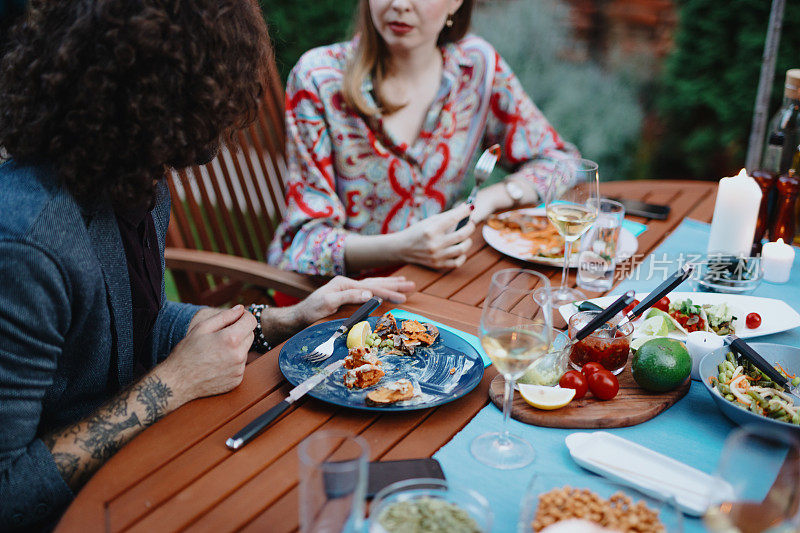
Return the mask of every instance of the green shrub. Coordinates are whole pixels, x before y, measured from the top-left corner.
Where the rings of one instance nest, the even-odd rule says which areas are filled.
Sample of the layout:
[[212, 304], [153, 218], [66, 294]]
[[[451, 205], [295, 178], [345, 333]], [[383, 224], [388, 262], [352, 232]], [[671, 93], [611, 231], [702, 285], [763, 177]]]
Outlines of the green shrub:
[[564, 60], [564, 55], [579, 50], [581, 45], [572, 36], [565, 4], [557, 0], [514, 0], [481, 4], [473, 17], [473, 31], [488, 40], [508, 62], [532, 99], [563, 137], [576, 145], [584, 156], [598, 162], [602, 180], [630, 177], [634, 151], [640, 134], [643, 112], [638, 95], [642, 82], [631, 75], [617, 71], [605, 70], [593, 61]]
[[259, 2], [270, 31], [278, 67], [284, 80], [301, 55], [312, 48], [344, 40], [348, 35], [357, 2], [357, 0], [260, 0]]
[[[769, 0], [680, 0], [680, 23], [673, 52], [667, 61], [657, 102], [657, 109], [664, 126], [664, 133], [657, 149], [654, 173], [662, 177], [680, 176], [715, 179], [738, 172], [744, 165], [771, 4]], [[774, 113], [781, 101], [785, 70], [800, 66], [800, 2], [787, 1], [771, 101], [770, 114]]]

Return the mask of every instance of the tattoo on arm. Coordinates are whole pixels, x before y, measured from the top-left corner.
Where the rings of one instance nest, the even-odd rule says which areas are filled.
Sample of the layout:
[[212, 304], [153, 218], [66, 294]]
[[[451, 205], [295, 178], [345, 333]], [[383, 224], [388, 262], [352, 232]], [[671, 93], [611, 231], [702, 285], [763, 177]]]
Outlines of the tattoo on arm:
[[145, 419], [145, 425], [151, 425], [166, 414], [166, 409], [169, 398], [173, 395], [171, 389], [156, 377], [148, 376], [133, 388], [137, 394], [136, 398], [144, 407], [146, 412]]
[[43, 441], [51, 451], [56, 465], [62, 476], [72, 488], [80, 488], [94, 472], [125, 444], [143, 429], [152, 424], [169, 411], [169, 400], [173, 395], [172, 390], [155, 375], [148, 375], [132, 388], [122, 392], [106, 405], [84, 420], [57, 433], [43, 437]]

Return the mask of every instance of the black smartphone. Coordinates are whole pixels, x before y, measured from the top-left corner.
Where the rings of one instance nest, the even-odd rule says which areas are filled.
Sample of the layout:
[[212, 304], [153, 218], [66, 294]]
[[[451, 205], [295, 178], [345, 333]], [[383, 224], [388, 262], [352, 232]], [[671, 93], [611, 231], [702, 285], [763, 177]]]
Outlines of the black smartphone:
[[[408, 479], [429, 478], [445, 480], [445, 476], [438, 461], [431, 458], [418, 459], [372, 462], [368, 466], [367, 498], [371, 498], [383, 488], [395, 482]], [[349, 494], [354, 490], [357, 479], [354, 472], [344, 468], [341, 473], [335, 468], [323, 474], [326, 495], [331, 499]]]
[[610, 199], [621, 203], [625, 208], [626, 214], [659, 220], [663, 220], [667, 218], [670, 211], [670, 207], [666, 205], [651, 204], [636, 200], [623, 199], [617, 198], [610, 198]]
[[438, 460], [431, 458], [373, 462], [369, 462], [367, 489], [367, 497], [371, 498], [384, 487], [396, 482], [408, 479], [425, 478], [446, 479]]

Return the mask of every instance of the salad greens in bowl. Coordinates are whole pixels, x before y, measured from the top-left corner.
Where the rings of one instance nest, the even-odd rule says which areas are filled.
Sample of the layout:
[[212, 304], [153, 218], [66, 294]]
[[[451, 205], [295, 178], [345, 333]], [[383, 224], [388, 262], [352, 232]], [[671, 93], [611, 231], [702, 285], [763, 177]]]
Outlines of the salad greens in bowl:
[[[740, 425], [750, 424], [775, 430], [791, 432], [796, 437], [800, 436], [800, 399], [793, 396], [773, 382], [746, 359], [732, 352], [729, 347], [725, 346], [706, 355], [701, 361], [699, 371], [703, 384], [721, 411], [730, 419]], [[768, 343], [750, 343], [752, 347], [780, 372], [796, 383], [800, 383], [800, 348]]]

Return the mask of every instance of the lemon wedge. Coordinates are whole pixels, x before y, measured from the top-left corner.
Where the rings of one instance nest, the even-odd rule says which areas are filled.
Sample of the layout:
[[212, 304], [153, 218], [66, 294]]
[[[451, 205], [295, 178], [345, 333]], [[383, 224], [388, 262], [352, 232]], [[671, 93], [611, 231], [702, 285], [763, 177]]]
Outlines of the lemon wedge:
[[575, 396], [575, 389], [563, 388], [559, 386], [552, 387], [548, 386], [523, 384], [518, 384], [519, 390], [523, 398], [527, 403], [536, 408], [546, 410], [554, 410], [566, 406]]
[[355, 324], [348, 333], [346, 343], [348, 349], [351, 349], [366, 346], [366, 339], [372, 332], [370, 324], [366, 321], [362, 321]]

